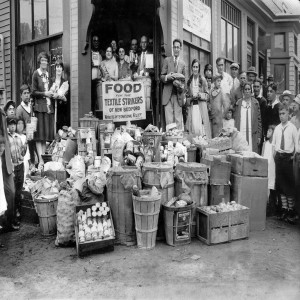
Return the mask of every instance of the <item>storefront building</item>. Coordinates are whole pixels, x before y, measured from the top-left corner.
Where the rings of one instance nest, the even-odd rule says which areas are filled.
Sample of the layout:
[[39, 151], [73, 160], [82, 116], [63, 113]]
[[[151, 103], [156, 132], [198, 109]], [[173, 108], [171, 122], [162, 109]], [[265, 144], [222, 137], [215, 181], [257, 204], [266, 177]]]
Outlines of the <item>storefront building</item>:
[[242, 71], [254, 66], [259, 74], [263, 74], [265, 78], [269, 74], [273, 74], [281, 92], [287, 88], [295, 94], [299, 94], [300, 41], [300, 12], [288, 0], [253, 0], [249, 1], [235, 0], [132, 0], [128, 1], [112, 0], [0, 0], [0, 81], [5, 89], [6, 99], [12, 99], [19, 102], [19, 87], [24, 83], [31, 84], [32, 73], [37, 67], [36, 59], [39, 52], [46, 51], [51, 55], [51, 73], [53, 77], [53, 66], [56, 59], [61, 58], [65, 65], [64, 77], [70, 81], [70, 125], [76, 128], [80, 117], [91, 110], [91, 36], [96, 33], [100, 38], [100, 45], [104, 48], [112, 39], [123, 40], [127, 43], [133, 38], [139, 39], [143, 35], [147, 35], [153, 43], [154, 66], [153, 91], [152, 121], [159, 125], [163, 124], [161, 97], [161, 86], [159, 75], [164, 53], [168, 56], [172, 54], [172, 40], [177, 37], [183, 40], [182, 56], [186, 63], [189, 75], [191, 61], [195, 58], [200, 58], [202, 71], [206, 63], [211, 63], [216, 70], [216, 58], [220, 56], [225, 57], [227, 72], [232, 62], [238, 62]]

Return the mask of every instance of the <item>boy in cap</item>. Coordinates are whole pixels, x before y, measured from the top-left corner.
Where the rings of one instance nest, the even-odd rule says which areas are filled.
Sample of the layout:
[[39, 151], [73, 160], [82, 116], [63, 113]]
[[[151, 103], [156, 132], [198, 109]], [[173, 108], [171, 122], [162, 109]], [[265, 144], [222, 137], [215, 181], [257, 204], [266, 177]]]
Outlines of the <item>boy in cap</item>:
[[[27, 147], [27, 141], [24, 145], [20, 137], [16, 132], [17, 121], [15, 117], [7, 117], [8, 135], [9, 145], [10, 149], [11, 157], [14, 169], [15, 195], [15, 214], [18, 219], [20, 216], [20, 200], [21, 192], [23, 187], [24, 179], [24, 157], [26, 153]], [[19, 225], [19, 221], [16, 221], [16, 224]]]
[[15, 116], [15, 112], [16, 106], [15, 102], [13, 100], [9, 100], [4, 107], [4, 111], [7, 116], [8, 117]]

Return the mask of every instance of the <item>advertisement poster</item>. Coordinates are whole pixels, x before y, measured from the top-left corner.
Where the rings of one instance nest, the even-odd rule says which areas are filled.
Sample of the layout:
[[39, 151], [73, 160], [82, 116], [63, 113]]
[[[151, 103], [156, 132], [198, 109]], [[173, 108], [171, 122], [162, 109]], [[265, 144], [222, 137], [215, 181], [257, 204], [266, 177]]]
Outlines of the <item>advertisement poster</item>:
[[146, 119], [146, 101], [144, 91], [144, 86], [143, 82], [133, 81], [119, 81], [115, 82], [105, 82], [102, 84], [103, 106], [103, 120], [111, 120], [115, 122], [132, 121], [137, 120], [141, 120]]
[[198, 0], [184, 0], [183, 3], [183, 28], [188, 31], [208, 41], [211, 41], [211, 8], [202, 2]]

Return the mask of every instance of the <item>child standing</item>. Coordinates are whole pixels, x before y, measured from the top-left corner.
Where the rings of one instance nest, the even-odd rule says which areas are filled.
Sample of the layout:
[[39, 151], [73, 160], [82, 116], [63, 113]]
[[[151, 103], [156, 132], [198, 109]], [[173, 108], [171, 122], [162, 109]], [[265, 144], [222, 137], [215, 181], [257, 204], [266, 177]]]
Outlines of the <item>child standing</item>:
[[263, 144], [262, 153], [262, 157], [268, 159], [268, 180], [269, 198], [267, 208], [267, 215], [270, 216], [274, 215], [275, 212], [278, 211], [277, 196], [275, 189], [275, 163], [273, 155], [274, 149], [274, 147], [272, 143], [273, 135], [276, 126], [271, 124], [268, 128], [267, 134], [266, 136], [266, 140]]
[[233, 110], [230, 108], [227, 112], [225, 118], [223, 120], [223, 129], [233, 129], [235, 126], [235, 122], [233, 118]]
[[293, 169], [293, 158], [297, 145], [297, 129], [292, 123], [288, 121], [289, 117], [289, 110], [287, 106], [280, 104], [279, 107], [279, 116], [281, 123], [277, 125], [274, 131], [273, 139], [272, 143], [274, 147], [274, 151], [276, 179], [276, 189], [279, 193], [281, 198], [282, 208], [282, 212], [281, 219], [292, 223], [295, 215], [294, 209], [295, 199], [294, 200], [295, 192], [295, 185]]
[[[27, 143], [27, 141], [25, 133], [24, 134], [26, 127], [25, 122], [23, 119], [19, 119], [17, 120], [16, 131], [17, 133], [20, 137], [24, 146], [25, 143]], [[28, 145], [26, 152], [26, 153], [24, 157], [24, 178], [29, 172], [29, 164], [30, 160], [29, 147]]]
[[[23, 145], [21, 138], [16, 132], [16, 127], [17, 123], [15, 117], [7, 117], [8, 130], [8, 134], [9, 144], [14, 171], [15, 193], [15, 215], [17, 219], [20, 218], [20, 198], [24, 180], [24, 158], [27, 148], [27, 141]], [[19, 225], [19, 221], [16, 220], [16, 224]]]

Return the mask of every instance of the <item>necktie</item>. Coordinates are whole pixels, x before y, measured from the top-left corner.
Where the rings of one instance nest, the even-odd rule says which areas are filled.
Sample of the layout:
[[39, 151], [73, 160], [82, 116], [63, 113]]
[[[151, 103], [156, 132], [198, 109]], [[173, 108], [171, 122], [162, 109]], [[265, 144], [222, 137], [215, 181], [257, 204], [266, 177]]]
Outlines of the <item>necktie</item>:
[[141, 69], [143, 70], [145, 67], [145, 52], [142, 52], [142, 60]]
[[249, 110], [249, 106], [247, 106], [246, 115], [246, 139], [249, 145], [250, 138], [249, 135], [249, 118], [248, 114]]
[[287, 127], [286, 127], [282, 129], [282, 134], [280, 148], [282, 150], [284, 150], [285, 146], [284, 133], [284, 132]]
[[175, 57], [174, 66], [174, 67], [177, 73], [177, 57]]

